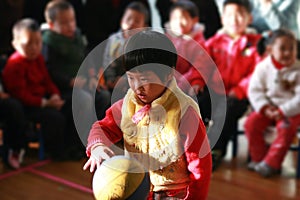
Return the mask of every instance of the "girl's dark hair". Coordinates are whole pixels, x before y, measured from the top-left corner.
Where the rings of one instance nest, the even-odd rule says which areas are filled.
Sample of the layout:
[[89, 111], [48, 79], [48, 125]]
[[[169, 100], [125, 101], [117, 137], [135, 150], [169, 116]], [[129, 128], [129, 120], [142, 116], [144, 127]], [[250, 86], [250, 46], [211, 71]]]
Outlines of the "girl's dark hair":
[[140, 72], [147, 71], [153, 71], [162, 81], [168, 75], [172, 72], [172, 68], [175, 68], [177, 60], [177, 53], [175, 48], [172, 42], [164, 34], [154, 31], [144, 30], [146, 31], [141, 31], [129, 38], [124, 47], [124, 53], [122, 57], [123, 64], [125, 71], [136, 71]]
[[170, 15], [173, 11], [174, 10], [178, 8], [180, 9], [188, 12], [192, 18], [199, 17], [199, 12], [198, 8], [195, 3], [191, 2], [193, 1], [185, 0], [180, 0], [178, 1], [172, 5], [169, 11], [169, 13]]
[[147, 7], [142, 3], [140, 2], [139, 2], [136, 1], [132, 2], [129, 4], [127, 6], [125, 10], [125, 11], [129, 9], [136, 11], [143, 14], [145, 18], [145, 24], [149, 25], [150, 18], [149, 15], [149, 11]]
[[269, 33], [263, 34], [263, 36], [257, 44], [257, 50], [260, 55], [263, 55], [266, 50], [266, 47], [273, 44], [277, 38], [285, 36], [285, 37], [289, 37], [292, 40], [297, 41], [295, 36], [294, 33], [287, 29], [282, 28], [271, 31], [267, 32]]
[[247, 0], [225, 0], [223, 3], [223, 9], [226, 5], [231, 4], [235, 4], [239, 6], [244, 7], [248, 13], [251, 13], [252, 9], [250, 2]]

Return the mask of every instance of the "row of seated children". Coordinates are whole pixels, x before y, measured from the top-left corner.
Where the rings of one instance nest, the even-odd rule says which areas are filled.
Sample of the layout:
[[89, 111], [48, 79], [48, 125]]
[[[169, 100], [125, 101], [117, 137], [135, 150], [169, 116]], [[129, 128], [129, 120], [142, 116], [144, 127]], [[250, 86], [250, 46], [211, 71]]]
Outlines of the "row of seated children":
[[[247, 90], [251, 75], [255, 67], [263, 58], [259, 53], [256, 47], [261, 39], [261, 35], [249, 27], [252, 19], [250, 3], [248, 1], [236, 0], [226, 0], [223, 4], [223, 9], [221, 20], [223, 27], [213, 37], [206, 41], [203, 35], [203, 26], [198, 23], [199, 19], [199, 15], [196, 5], [189, 1], [178, 1], [171, 6], [169, 14], [169, 22], [166, 27], [165, 31], [167, 35], [173, 42], [179, 55], [176, 70], [179, 74], [177, 80], [179, 87], [189, 95], [196, 95], [201, 110], [201, 114], [205, 122], [213, 121], [212, 126], [209, 127], [208, 132], [212, 149], [213, 163], [213, 168], [216, 169], [226, 154], [227, 145], [232, 135], [236, 133], [237, 123], [238, 119], [242, 116], [249, 107], [248, 94]], [[106, 50], [110, 52], [117, 52], [118, 56], [110, 55], [110, 62], [120, 56], [122, 45], [127, 37], [123, 37], [125, 33], [119, 32], [116, 34], [123, 39], [116, 45], [108, 44]], [[129, 16], [139, 18], [142, 22], [143, 16], [147, 16], [145, 10], [128, 8], [122, 19]], [[140, 26], [130, 27], [131, 29], [145, 27], [145, 23], [140, 23]], [[213, 64], [206, 54], [204, 50], [205, 49], [214, 62]], [[126, 31], [131, 30], [121, 27], [121, 31]], [[121, 71], [117, 76], [121, 76], [124, 72]], [[111, 38], [109, 40], [118, 41]], [[278, 165], [274, 168], [278, 169]]]
[[[203, 26], [198, 23], [199, 19], [199, 13], [196, 5], [190, 1], [182, 0], [184, 1], [178, 1], [171, 6], [169, 14], [169, 21], [166, 25], [165, 33], [175, 46], [178, 54], [178, 60], [175, 74], [178, 85], [183, 91], [197, 99], [200, 107], [202, 118], [207, 122], [213, 120], [213, 124], [208, 130], [208, 134], [213, 152], [213, 165], [215, 169], [218, 166], [226, 153], [226, 149], [230, 138], [235, 132], [237, 125], [237, 120], [242, 116], [249, 106], [246, 89], [249, 81], [249, 78], [256, 64], [261, 58], [256, 50], [256, 45], [262, 36], [255, 34], [248, 26], [251, 21], [251, 11], [249, 2], [240, 0], [225, 0], [223, 8], [223, 13], [221, 19], [223, 27], [212, 37], [206, 42], [203, 33]], [[142, 20], [147, 18], [146, 13], [142, 10], [128, 8], [123, 17], [123, 21], [128, 14], [133, 18]], [[122, 41], [117, 44], [108, 43], [109, 52], [117, 52], [119, 57], [125, 39], [124, 32], [117, 34], [122, 37]], [[143, 22], [139, 27], [130, 27], [133, 28], [143, 28], [147, 22]], [[118, 59], [112, 54], [110, 61]], [[122, 31], [129, 31], [122, 26]], [[123, 75], [124, 71], [117, 75], [119, 76]], [[120, 63], [118, 68], [122, 69]], [[141, 13], [145, 16], [143, 19]]]
[[[81, 140], [85, 140], [92, 122], [103, 116], [106, 108], [110, 103], [110, 96], [108, 92], [104, 91], [96, 91], [96, 87], [97, 81], [93, 69], [84, 69], [82, 74], [76, 76], [85, 55], [84, 47], [80, 34], [76, 28], [75, 12], [71, 4], [66, 1], [58, 0], [53, 0], [48, 3], [45, 12], [45, 16], [49, 29], [42, 33], [37, 22], [31, 19], [23, 19], [17, 22], [13, 28], [13, 45], [16, 51], [8, 59], [2, 73], [2, 76], [5, 89], [11, 96], [17, 99], [22, 103], [24, 112], [29, 119], [33, 121], [41, 124], [41, 128], [45, 141], [45, 148], [51, 158], [61, 160], [78, 157], [83, 157], [85, 151]], [[42, 56], [42, 47], [44, 48]]]

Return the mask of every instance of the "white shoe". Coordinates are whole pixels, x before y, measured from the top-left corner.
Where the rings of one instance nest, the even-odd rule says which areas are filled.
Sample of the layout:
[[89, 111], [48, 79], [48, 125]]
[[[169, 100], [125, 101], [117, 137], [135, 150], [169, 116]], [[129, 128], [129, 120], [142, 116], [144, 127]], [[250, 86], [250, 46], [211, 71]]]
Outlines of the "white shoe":
[[19, 155], [16, 151], [15, 153], [11, 148], [8, 153], [8, 162], [9, 166], [13, 168], [14, 169], [19, 169], [20, 167], [19, 159]]
[[255, 171], [255, 168], [258, 163], [259, 165], [259, 162], [250, 161], [252, 162], [248, 163], [247, 168], [249, 169], [247, 170], [254, 171]]

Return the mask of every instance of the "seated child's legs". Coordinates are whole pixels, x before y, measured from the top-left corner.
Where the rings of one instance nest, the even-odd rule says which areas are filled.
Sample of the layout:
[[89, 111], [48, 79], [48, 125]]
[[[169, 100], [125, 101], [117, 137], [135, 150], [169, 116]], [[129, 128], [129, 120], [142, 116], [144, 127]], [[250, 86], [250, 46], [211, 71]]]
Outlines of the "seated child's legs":
[[247, 118], [245, 124], [244, 129], [245, 127], [245, 133], [248, 140], [250, 155], [253, 162], [258, 162], [262, 161], [266, 154], [267, 154], [268, 148], [264, 138], [264, 132], [268, 126], [272, 125], [272, 120], [269, 119], [265, 116], [261, 114], [256, 112], [252, 112]]
[[[227, 97], [226, 107], [227, 105], [227, 107], [224, 120], [224, 113], [223, 115], [221, 114], [222, 110], [217, 110], [212, 114], [213, 120], [213, 122], [217, 122], [219, 123], [224, 122], [224, 125], [219, 138], [216, 144], [213, 149], [213, 150], [217, 150], [221, 151], [223, 157], [224, 155], [225, 157], [227, 149], [227, 145], [232, 135], [237, 133], [237, 124], [238, 120], [246, 111], [248, 107], [248, 100], [244, 99], [240, 100], [236, 98]], [[213, 117], [215, 116], [219, 117], [217, 118]]]
[[35, 123], [40, 123], [41, 125], [41, 131], [43, 136], [45, 147], [45, 151], [49, 154], [51, 158], [59, 160], [61, 159], [65, 159], [63, 154], [65, 153], [64, 140], [64, 136], [66, 133], [65, 127], [66, 121], [64, 115], [59, 111], [55, 109], [51, 108], [26, 107], [26, 111], [31, 120]]
[[3, 124], [2, 128], [3, 132], [3, 141], [4, 143], [2, 151], [3, 155], [3, 161], [11, 167], [15, 169], [19, 168], [22, 161], [25, 151], [24, 152], [25, 144], [25, 121], [23, 108], [20, 102], [15, 99], [11, 98], [7, 98], [5, 99], [0, 99], [0, 119]]
[[264, 160], [268, 165], [275, 169], [280, 169], [281, 165], [288, 150], [297, 132], [297, 129], [300, 124], [300, 115], [296, 115], [296, 116], [284, 119], [285, 120], [280, 120], [276, 125], [277, 134], [275, 139], [271, 145], [267, 154]]
[[6, 145], [14, 150], [18, 150], [21, 148], [25, 147], [25, 139], [24, 135], [25, 129], [25, 119], [23, 107], [21, 103], [17, 100], [12, 98], [7, 98], [9, 99], [4, 99], [0, 101], [0, 118], [5, 124], [5, 132], [6, 130], [5, 139]]

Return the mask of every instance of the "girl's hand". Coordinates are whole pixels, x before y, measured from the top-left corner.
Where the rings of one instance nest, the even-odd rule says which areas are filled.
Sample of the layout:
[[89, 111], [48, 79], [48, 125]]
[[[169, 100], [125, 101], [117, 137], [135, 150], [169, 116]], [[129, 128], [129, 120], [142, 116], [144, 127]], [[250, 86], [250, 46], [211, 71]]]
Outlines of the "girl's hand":
[[96, 167], [98, 168], [103, 161], [115, 155], [113, 151], [111, 149], [104, 145], [99, 145], [92, 149], [90, 158], [89, 159], [85, 164], [83, 168], [84, 171], [90, 167], [90, 172], [93, 173]]

